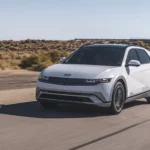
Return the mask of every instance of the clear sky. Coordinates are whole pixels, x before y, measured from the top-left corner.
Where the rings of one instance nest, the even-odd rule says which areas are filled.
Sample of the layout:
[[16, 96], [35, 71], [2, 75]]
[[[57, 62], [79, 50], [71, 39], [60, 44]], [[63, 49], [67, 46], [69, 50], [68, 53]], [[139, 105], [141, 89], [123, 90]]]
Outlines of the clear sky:
[[6, 40], [11, 39], [15, 40], [28, 39], [28, 38], [33, 39], [64, 40], [79, 38], [150, 38], [150, 0], [0, 0], [0, 40]]

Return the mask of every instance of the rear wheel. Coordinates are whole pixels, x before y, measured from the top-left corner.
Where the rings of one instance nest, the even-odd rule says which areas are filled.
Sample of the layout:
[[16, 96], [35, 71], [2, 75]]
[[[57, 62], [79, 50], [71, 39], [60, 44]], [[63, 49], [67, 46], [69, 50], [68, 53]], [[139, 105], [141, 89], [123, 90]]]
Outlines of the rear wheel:
[[122, 83], [121, 82], [117, 82], [114, 88], [112, 96], [111, 112], [113, 114], [119, 114], [122, 110], [124, 105], [125, 99], [125, 89]]
[[39, 101], [40, 105], [45, 109], [52, 109], [56, 108], [58, 104], [55, 102], [41, 101]]

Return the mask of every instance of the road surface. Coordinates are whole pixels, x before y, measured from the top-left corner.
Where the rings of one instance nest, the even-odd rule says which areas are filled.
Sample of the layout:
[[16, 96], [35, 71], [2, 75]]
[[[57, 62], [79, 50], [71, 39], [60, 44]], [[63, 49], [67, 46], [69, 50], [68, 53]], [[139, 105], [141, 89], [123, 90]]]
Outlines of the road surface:
[[150, 150], [150, 105], [144, 99], [133, 102], [129, 104], [126, 104], [124, 109], [121, 114], [117, 115], [109, 115], [105, 109], [101, 109], [97, 107], [73, 106], [63, 105], [59, 106], [56, 110], [51, 110], [47, 111], [43, 110], [40, 106], [34, 99], [34, 90], [33, 85], [29, 85], [29, 88], [23, 87], [23, 85], [21, 89], [15, 89], [9, 90], [11, 85], [13, 88], [13, 83], [9, 86], [9, 84], [7, 83], [8, 87], [0, 91], [0, 135], [0, 150], [111, 150]]
[[0, 70], [0, 90], [16, 89], [28, 88], [35, 87], [37, 78], [38, 78], [39, 74], [39, 72], [24, 71], [20, 70], [16, 71], [9, 70], [11, 71], [4, 71]]

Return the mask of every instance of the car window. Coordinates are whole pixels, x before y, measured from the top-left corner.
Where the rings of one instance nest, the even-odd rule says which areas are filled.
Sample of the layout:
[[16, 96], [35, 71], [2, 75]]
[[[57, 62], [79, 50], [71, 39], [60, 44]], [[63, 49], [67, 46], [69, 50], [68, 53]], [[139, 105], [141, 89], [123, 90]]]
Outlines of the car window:
[[125, 51], [125, 47], [106, 46], [90, 46], [88, 47], [82, 47], [64, 62], [66, 64], [78, 64], [95, 65], [114, 66], [121, 66]]
[[137, 49], [137, 53], [140, 60], [141, 65], [142, 64], [145, 64], [150, 63], [150, 58], [147, 53], [143, 50], [139, 49]]
[[138, 60], [139, 61], [136, 50], [135, 49], [131, 49], [128, 54], [126, 62], [127, 65], [131, 60]]

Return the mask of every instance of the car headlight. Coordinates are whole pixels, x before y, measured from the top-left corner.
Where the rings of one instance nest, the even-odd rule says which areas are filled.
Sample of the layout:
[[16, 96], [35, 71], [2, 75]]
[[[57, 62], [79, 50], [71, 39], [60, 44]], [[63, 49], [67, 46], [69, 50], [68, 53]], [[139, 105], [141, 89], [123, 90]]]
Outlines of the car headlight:
[[111, 80], [111, 78], [104, 78], [100, 79], [89, 79], [85, 80], [85, 83], [89, 84], [93, 84], [104, 83], [109, 83]]
[[44, 70], [40, 73], [39, 78], [39, 79], [43, 79], [44, 77]]
[[48, 77], [46, 76], [44, 76], [44, 70], [40, 73], [39, 78], [39, 80], [48, 80]]

